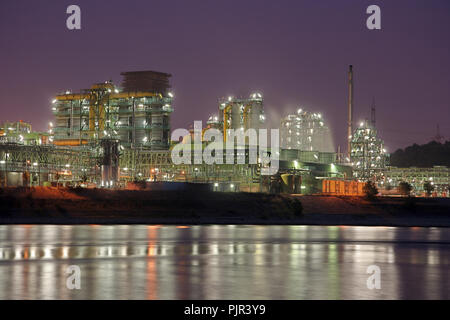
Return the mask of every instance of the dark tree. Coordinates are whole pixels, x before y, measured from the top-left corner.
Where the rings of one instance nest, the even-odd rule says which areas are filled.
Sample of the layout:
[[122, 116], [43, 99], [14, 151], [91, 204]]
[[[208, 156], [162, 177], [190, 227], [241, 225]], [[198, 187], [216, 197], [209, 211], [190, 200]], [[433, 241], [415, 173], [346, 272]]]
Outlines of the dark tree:
[[404, 182], [400, 182], [398, 188], [399, 193], [406, 196], [410, 196], [410, 194], [412, 190], [412, 186], [408, 183], [403, 181]]
[[423, 187], [427, 195], [428, 196], [432, 195], [431, 194], [434, 190], [434, 186], [428, 181], [424, 183]]
[[55, 174], [55, 178], [57, 182], [57, 188], [59, 188], [59, 183], [60, 177], [61, 177], [59, 173], [58, 172]]
[[363, 192], [368, 199], [374, 199], [378, 193], [379, 192], [374, 182], [370, 181], [367, 181], [363, 187]]
[[404, 149], [399, 149], [390, 155], [390, 165], [398, 167], [430, 167], [438, 165], [445, 166], [450, 166], [450, 140], [442, 144], [435, 141], [432, 141], [427, 144], [421, 145], [414, 144]]

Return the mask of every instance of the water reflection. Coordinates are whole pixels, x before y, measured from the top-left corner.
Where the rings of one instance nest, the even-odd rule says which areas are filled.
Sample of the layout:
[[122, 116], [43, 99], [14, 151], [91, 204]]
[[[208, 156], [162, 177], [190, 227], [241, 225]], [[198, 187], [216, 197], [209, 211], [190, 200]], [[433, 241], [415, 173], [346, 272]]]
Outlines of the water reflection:
[[[448, 229], [432, 228], [345, 227], [303, 226], [104, 226], [48, 226], [0, 226], [0, 299], [365, 299], [369, 298], [382, 299], [449, 299], [450, 233]], [[81, 290], [66, 290], [66, 268], [73, 263], [81, 267]], [[382, 269], [382, 290], [370, 290], [366, 288], [367, 267], [374, 264]]]

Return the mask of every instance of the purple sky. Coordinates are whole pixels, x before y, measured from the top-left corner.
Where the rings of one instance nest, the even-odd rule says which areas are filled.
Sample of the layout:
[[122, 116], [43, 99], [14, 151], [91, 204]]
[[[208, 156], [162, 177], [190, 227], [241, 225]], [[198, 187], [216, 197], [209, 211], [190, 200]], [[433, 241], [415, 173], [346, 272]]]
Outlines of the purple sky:
[[[173, 74], [172, 83], [176, 97], [171, 128], [189, 128], [194, 120], [204, 120], [217, 111], [217, 98], [232, 95], [246, 95], [257, 89], [264, 94], [267, 118], [273, 128], [277, 126], [280, 118], [301, 105], [306, 109], [321, 112], [334, 135], [335, 144], [345, 146], [346, 130], [347, 68], [353, 63], [355, 72], [355, 118], [357, 122], [369, 116], [372, 97], [376, 99], [378, 129], [390, 152], [415, 142], [426, 143], [436, 134], [436, 124], [439, 123], [442, 135], [450, 139], [450, 0], [399, 0], [393, 1], [337, 0], [228, 0], [180, 1], [164, 0], [139, 1], [135, 0], [52, 0], [1, 0], [0, 5], [0, 120], [23, 120], [32, 123], [35, 130], [43, 130], [52, 118], [50, 102], [55, 94], [67, 89], [75, 91], [89, 87], [93, 83], [111, 79], [120, 84], [120, 71], [155, 70]], [[370, 31], [365, 27], [366, 9], [369, 4], [378, 4], [382, 11], [382, 31]], [[66, 7], [71, 4], [80, 5], [82, 13], [82, 31], [69, 31], [66, 27]]]

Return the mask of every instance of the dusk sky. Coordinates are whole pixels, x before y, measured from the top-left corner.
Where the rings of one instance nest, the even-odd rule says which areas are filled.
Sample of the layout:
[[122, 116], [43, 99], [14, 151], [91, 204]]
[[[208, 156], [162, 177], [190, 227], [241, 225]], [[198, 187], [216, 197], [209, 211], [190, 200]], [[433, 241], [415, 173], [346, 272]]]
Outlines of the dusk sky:
[[[120, 85], [122, 71], [151, 70], [171, 73], [175, 97], [171, 128], [189, 128], [195, 120], [205, 120], [217, 111], [217, 99], [228, 95], [247, 96], [255, 90], [264, 94], [266, 118], [271, 127], [278, 127], [279, 119], [301, 106], [308, 110], [321, 112], [333, 132], [335, 143], [345, 149], [347, 106], [347, 66], [353, 64], [355, 73], [355, 123], [370, 116], [370, 104], [375, 96], [377, 111], [377, 127], [390, 152], [413, 143], [427, 143], [436, 133], [436, 124], [440, 125], [442, 135], [450, 140], [450, 0], [398, 0], [394, 1], [332, 0], [257, 0], [176, 1], [168, 0], [137, 1], [133, 0], [63, 0], [1, 0], [0, 5], [0, 120], [22, 120], [32, 123], [34, 130], [44, 130], [53, 118], [50, 107], [53, 96], [68, 89], [75, 91], [109, 79]], [[81, 7], [81, 30], [70, 31], [66, 27], [66, 7], [75, 3]], [[381, 7], [381, 30], [367, 30], [365, 9], [373, 3]]]

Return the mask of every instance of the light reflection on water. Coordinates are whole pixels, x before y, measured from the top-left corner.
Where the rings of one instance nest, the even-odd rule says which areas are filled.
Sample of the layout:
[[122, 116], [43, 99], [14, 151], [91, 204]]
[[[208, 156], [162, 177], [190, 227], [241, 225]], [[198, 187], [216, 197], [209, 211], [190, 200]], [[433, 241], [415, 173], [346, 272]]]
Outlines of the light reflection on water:
[[[450, 230], [443, 228], [340, 227], [334, 226], [153, 226], [58, 226], [45, 225], [41, 226], [0, 226], [0, 299], [369, 299], [448, 299], [450, 288]], [[67, 290], [66, 285], [66, 267], [76, 264], [81, 268], [81, 290]], [[374, 264], [381, 268], [382, 290], [368, 290], [366, 284], [368, 266]]]

